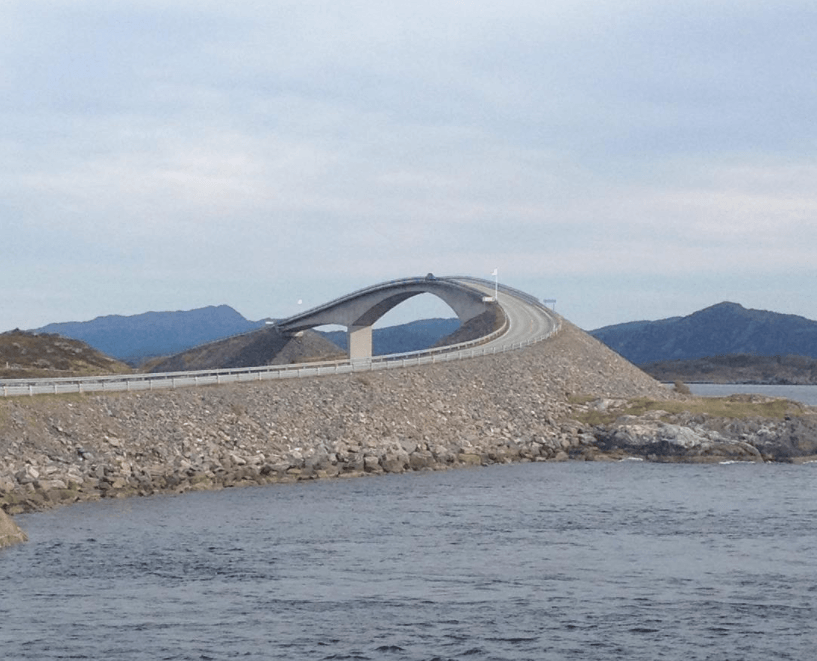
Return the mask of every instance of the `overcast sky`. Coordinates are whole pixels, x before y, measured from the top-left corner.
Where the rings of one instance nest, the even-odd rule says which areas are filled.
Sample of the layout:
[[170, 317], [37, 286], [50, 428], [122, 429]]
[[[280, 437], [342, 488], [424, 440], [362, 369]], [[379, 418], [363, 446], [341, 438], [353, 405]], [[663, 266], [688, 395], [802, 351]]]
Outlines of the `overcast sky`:
[[0, 330], [152, 310], [182, 310], [227, 303], [248, 318], [281, 317], [382, 280], [430, 273], [486, 276], [497, 268], [500, 281], [557, 302], [556, 310], [586, 330], [626, 321], [684, 315], [724, 300], [817, 319], [817, 4], [812, 0], [615, 0], [410, 0], [231, 0], [3, 0], [0, 11]]

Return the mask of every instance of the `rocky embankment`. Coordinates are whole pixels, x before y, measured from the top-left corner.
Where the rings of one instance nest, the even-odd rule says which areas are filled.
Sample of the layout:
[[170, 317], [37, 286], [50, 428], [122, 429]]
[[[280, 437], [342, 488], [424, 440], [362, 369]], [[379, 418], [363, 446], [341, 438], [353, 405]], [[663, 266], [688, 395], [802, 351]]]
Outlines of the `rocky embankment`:
[[599, 424], [584, 421], [596, 409], [614, 413], [636, 397], [677, 405], [679, 397], [574, 326], [564, 322], [563, 330], [551, 339], [519, 351], [449, 363], [376, 372], [154, 392], [16, 398], [0, 401], [0, 507], [11, 514], [85, 500], [334, 477], [346, 477], [517, 461], [561, 461], [569, 459], [612, 459], [633, 455], [658, 460], [676, 460], [686, 454], [712, 461], [735, 457], [762, 460], [814, 454], [812, 446], [791, 440], [792, 434], [813, 432], [805, 416], [798, 431], [785, 419], [730, 428], [718, 419], [702, 417], [672, 422], [654, 410], [642, 420], [613, 415], [614, 422]]

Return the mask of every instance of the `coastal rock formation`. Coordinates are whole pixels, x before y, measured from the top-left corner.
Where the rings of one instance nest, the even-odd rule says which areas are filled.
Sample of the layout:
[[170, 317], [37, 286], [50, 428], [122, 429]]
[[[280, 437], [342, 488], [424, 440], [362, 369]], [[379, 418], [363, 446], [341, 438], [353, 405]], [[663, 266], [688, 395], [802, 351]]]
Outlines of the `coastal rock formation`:
[[641, 456], [653, 461], [710, 462], [731, 460], [750, 461], [797, 461], [812, 460], [817, 454], [817, 426], [814, 421], [754, 419], [744, 420], [728, 420], [710, 417], [672, 422], [650, 418], [625, 416], [614, 424], [594, 430], [595, 447], [598, 451], [613, 455]]
[[4, 548], [15, 544], [27, 541], [27, 536], [3, 510], [0, 510], [0, 548]]
[[[522, 350], [459, 361], [384, 371], [151, 392], [29, 397], [0, 400], [0, 506], [11, 514], [96, 498], [195, 490], [333, 477], [346, 477], [522, 461], [603, 460], [631, 455], [657, 457], [676, 456], [662, 447], [690, 454], [705, 446], [742, 448], [740, 456], [753, 454], [746, 446], [763, 435], [771, 444], [792, 430], [785, 426], [725, 430], [704, 421], [669, 421], [659, 416], [641, 421], [623, 419], [604, 427], [581, 421], [593, 396], [602, 402], [623, 402], [636, 397], [672, 403], [678, 396], [566, 321], [558, 335]], [[784, 456], [770, 447], [755, 446], [763, 459]], [[791, 455], [811, 453], [811, 448], [791, 445]]]
[[632, 401], [597, 400], [581, 406], [586, 413], [579, 418], [587, 420], [589, 410], [608, 411], [608, 421], [591, 425], [594, 442], [590, 448], [583, 451], [584, 458], [635, 456], [663, 462], [679, 461], [686, 462], [752, 461], [801, 462], [813, 460], [817, 455], [817, 411], [798, 403], [755, 394], [751, 395], [735, 395], [718, 399], [682, 397], [664, 410], [656, 402], [655, 407], [635, 414], [630, 413]]

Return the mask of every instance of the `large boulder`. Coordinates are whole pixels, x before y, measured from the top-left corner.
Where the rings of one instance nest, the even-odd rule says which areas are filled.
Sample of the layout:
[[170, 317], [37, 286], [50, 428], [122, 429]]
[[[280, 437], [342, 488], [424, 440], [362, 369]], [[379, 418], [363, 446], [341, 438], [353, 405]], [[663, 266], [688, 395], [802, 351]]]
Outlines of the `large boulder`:
[[10, 546], [19, 543], [27, 541], [27, 536], [7, 514], [0, 508], [0, 548]]

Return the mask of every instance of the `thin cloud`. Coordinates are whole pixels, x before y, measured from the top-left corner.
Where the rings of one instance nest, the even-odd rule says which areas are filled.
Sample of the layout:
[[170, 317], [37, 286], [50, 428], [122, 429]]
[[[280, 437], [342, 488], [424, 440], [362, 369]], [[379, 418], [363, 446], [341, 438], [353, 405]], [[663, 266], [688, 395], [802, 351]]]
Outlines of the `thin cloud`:
[[[0, 209], [5, 227], [0, 256], [11, 273], [3, 296], [0, 326], [30, 326], [96, 314], [229, 303], [250, 317], [275, 316], [275, 300], [337, 295], [374, 281], [413, 274], [489, 273], [497, 266], [507, 282], [565, 300], [561, 310], [590, 327], [652, 314], [633, 305], [693, 306], [695, 290], [707, 305], [712, 294], [751, 296], [765, 277], [791, 311], [817, 318], [811, 263], [815, 263], [814, 116], [817, 99], [812, 80], [817, 58], [812, 42], [817, 10], [804, 0], [780, 6], [727, 0], [664, 5], [643, 1], [473, 2], [467, 9], [441, 2], [310, 2], [226, 3], [207, 0], [46, 0], [8, 3], [0, 27]], [[701, 277], [720, 283], [717, 292], [700, 287]], [[612, 303], [626, 289], [632, 304]]]

